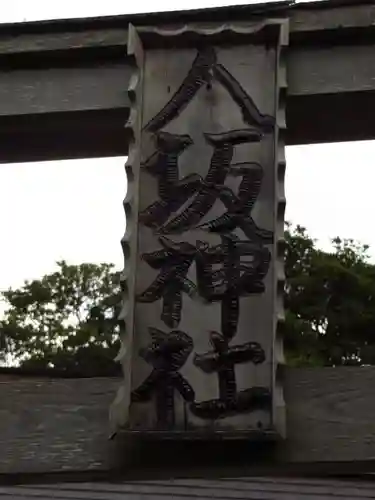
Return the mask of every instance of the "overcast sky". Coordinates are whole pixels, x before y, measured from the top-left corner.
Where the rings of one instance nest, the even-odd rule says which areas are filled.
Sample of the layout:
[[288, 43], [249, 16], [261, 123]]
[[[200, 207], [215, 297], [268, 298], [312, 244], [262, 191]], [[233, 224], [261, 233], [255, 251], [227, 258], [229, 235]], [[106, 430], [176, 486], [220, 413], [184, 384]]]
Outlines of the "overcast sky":
[[[205, 8], [221, 6], [266, 3], [272, 3], [273, 0], [184, 0], [179, 1], [161, 0], [139, 0], [136, 2], [128, 2], [124, 0], [65, 0], [60, 2], [43, 0], [14, 0], [8, 1], [2, 0], [0, 3], [0, 22], [17, 22], [47, 19], [52, 19], [82, 17], [89, 17], [135, 13]], [[309, 0], [301, 0], [297, 3], [304, 3]]]
[[[2, 215], [2, 241], [0, 265], [0, 288], [21, 284], [23, 280], [38, 277], [53, 269], [55, 261], [63, 258], [73, 263], [107, 261], [122, 267], [122, 255], [119, 242], [124, 229], [122, 202], [126, 189], [126, 181], [123, 167], [124, 158], [77, 161], [0, 165], [0, 208]], [[375, 211], [373, 160], [375, 151], [375, 143], [368, 142], [295, 147], [287, 149], [287, 219], [306, 226], [313, 237], [318, 238], [321, 245], [327, 248], [329, 240], [333, 236], [351, 237], [371, 245], [375, 257], [375, 238], [371, 216]], [[185, 0], [178, 3], [166, 0], [127, 2], [123, 0], [88, 1], [68, 0], [57, 2], [42, 0], [1, 0], [0, 5], [0, 22], [122, 14], [249, 3], [249, 0]]]

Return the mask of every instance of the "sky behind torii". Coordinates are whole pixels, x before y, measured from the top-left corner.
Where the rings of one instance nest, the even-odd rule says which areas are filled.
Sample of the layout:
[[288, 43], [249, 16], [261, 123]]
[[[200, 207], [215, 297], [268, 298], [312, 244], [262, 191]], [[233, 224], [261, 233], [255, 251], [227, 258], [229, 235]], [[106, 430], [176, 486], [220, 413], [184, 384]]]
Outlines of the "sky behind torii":
[[[127, 2], [123, 0], [65, 0], [60, 2], [43, 0], [13, 0], [9, 2], [2, 1], [0, 5], [0, 23], [56, 19], [60, 19], [128, 14], [205, 8], [234, 5], [240, 5], [264, 3], [273, 3], [274, 0], [183, 0], [179, 1], [161, 0], [156, 1], [150, 0], [139, 0], [136, 2]], [[305, 3], [310, 0], [300, 0], [296, 3]]]
[[[54, 269], [55, 260], [64, 259], [72, 263], [91, 262], [114, 262], [119, 269], [124, 262], [119, 241], [126, 225], [121, 203], [126, 191], [124, 158], [102, 159], [4, 165], [0, 165], [0, 208], [2, 215], [2, 240], [0, 266], [0, 289], [20, 285], [26, 279], [36, 278]], [[350, 237], [370, 245], [375, 258], [375, 236], [371, 222], [371, 215], [375, 210], [373, 160], [375, 149], [375, 142], [363, 142], [294, 147], [287, 148], [287, 172], [286, 181], [287, 209], [286, 220], [304, 225], [323, 247], [328, 248], [330, 238], [335, 236]], [[184, 0], [180, 2], [140, 0], [131, 3], [123, 0], [88, 1], [68, 0], [57, 2], [42, 0], [14, 0], [7, 2], [3, 0], [0, 4], [0, 23], [65, 18], [84, 17], [248, 4], [250, 0]]]

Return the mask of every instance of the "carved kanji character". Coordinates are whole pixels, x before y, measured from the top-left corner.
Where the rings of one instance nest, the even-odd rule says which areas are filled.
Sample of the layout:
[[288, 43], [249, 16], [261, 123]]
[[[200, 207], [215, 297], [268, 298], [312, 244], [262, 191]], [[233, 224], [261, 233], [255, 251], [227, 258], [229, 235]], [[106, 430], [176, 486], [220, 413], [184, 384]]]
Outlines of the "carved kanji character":
[[148, 401], [155, 395], [156, 403], [157, 425], [158, 429], [168, 429], [173, 428], [175, 420], [174, 401], [174, 392], [178, 391], [185, 401], [192, 402], [194, 399], [194, 391], [187, 380], [179, 373], [180, 368], [184, 365], [193, 348], [193, 342], [189, 335], [179, 330], [175, 330], [167, 333], [155, 328], [148, 328], [153, 342], [148, 346], [140, 351], [140, 355], [145, 361], [153, 366], [153, 370], [146, 380], [136, 389], [133, 391], [131, 396], [132, 402], [141, 402]]
[[268, 271], [271, 258], [271, 254], [267, 247], [253, 242], [239, 240], [236, 235], [221, 235], [222, 244], [203, 249], [197, 253], [196, 261], [198, 293], [208, 301], [212, 302], [221, 301], [221, 328], [224, 335], [228, 340], [232, 339], [236, 333], [239, 313], [239, 302], [241, 297], [264, 293], [265, 287], [263, 281]]
[[214, 419], [223, 418], [237, 413], [241, 413], [253, 411], [257, 409], [264, 409], [269, 407], [271, 399], [270, 391], [266, 388], [262, 387], [254, 387], [238, 392], [237, 388], [235, 372], [235, 365], [241, 363], [252, 362], [256, 364], [263, 363], [265, 359], [265, 353], [259, 343], [255, 342], [250, 342], [240, 345], [229, 346], [229, 343], [223, 334], [216, 332], [211, 332], [211, 343], [214, 349], [204, 354], [195, 355], [194, 360], [194, 364], [207, 374], [217, 372], [219, 379], [219, 398], [207, 401], [191, 403], [191, 411], [196, 415], [204, 419]]
[[164, 237], [160, 237], [159, 240], [163, 248], [154, 252], [143, 254], [142, 258], [154, 269], [160, 269], [160, 273], [147, 289], [137, 296], [137, 301], [145, 303], [154, 302], [163, 298], [163, 307], [161, 318], [168, 327], [172, 328], [177, 327], [180, 322], [182, 305], [182, 292], [184, 292], [192, 298], [196, 292], [196, 285], [190, 280], [186, 276], [190, 266], [196, 255], [197, 251], [194, 245], [184, 242], [180, 243], [176, 243]]
[[[144, 131], [153, 134], [155, 138], [156, 150], [144, 163], [143, 167], [158, 178], [160, 200], [155, 201], [140, 213], [140, 221], [147, 226], [157, 230], [160, 234], [180, 233], [197, 226], [219, 197], [227, 209], [227, 213], [215, 220], [202, 225], [201, 228], [216, 232], [230, 231], [239, 226], [249, 238], [259, 238], [266, 242], [272, 242], [272, 232], [257, 227], [250, 214], [251, 210], [260, 190], [263, 171], [261, 165], [253, 163], [232, 164], [235, 145], [261, 141], [264, 134], [273, 131], [275, 121], [273, 117], [261, 113], [252, 99], [224, 66], [218, 63], [214, 48], [207, 48], [198, 53], [186, 77], [178, 89], [167, 103], [144, 127]], [[203, 85], [210, 87], [213, 79], [217, 80], [227, 91], [241, 111], [243, 119], [249, 128], [215, 134], [205, 133], [204, 138], [213, 149], [208, 174], [203, 178], [197, 174], [192, 174], [180, 179], [178, 164], [179, 157], [193, 142], [189, 135], [171, 134], [160, 130], [180, 115]], [[237, 195], [223, 185], [228, 174], [244, 176]], [[176, 212], [191, 198], [191, 203], [179, 213]], [[197, 171], [201, 171], [201, 165], [197, 165]]]

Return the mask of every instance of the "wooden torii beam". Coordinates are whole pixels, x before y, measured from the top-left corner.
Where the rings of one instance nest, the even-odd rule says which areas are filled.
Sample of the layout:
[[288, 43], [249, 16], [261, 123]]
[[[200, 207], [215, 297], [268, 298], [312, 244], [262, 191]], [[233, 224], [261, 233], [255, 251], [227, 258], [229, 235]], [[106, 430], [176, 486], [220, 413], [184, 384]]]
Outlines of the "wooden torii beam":
[[[232, 454], [213, 454], [203, 446], [198, 453], [184, 444], [179, 454], [168, 455], [165, 443], [155, 450], [156, 458], [141, 453], [141, 461], [129, 468], [129, 457], [124, 450], [122, 440], [109, 440], [108, 407], [113, 400], [119, 384], [119, 379], [103, 378], [51, 378], [37, 374], [25, 376], [0, 373], [0, 483], [32, 481], [36, 482], [51, 481], [113, 477], [119, 474], [143, 479], [161, 476], [188, 475], [203, 477], [214, 475], [223, 477], [265, 474], [352, 475], [370, 473], [375, 471], [375, 426], [374, 422], [375, 400], [373, 393], [375, 367], [321, 368], [286, 368], [284, 389], [287, 412], [287, 441], [274, 452], [268, 448], [244, 446]], [[216, 463], [212, 462], [212, 456], [216, 457]], [[206, 460], [209, 453], [211, 460]]]
[[284, 2], [262, 6], [247, 6], [168, 13], [37, 22], [6, 25], [0, 25], [0, 162], [43, 160], [63, 158], [127, 155], [127, 140], [123, 128], [128, 115], [128, 103], [126, 91], [130, 73], [126, 49], [128, 24], [164, 26], [192, 22], [245, 20], [257, 11], [261, 14], [266, 8], [271, 14], [285, 15], [290, 18], [290, 42], [287, 59], [288, 81], [287, 119], [289, 144], [294, 144], [371, 139], [375, 134], [371, 111], [375, 104], [375, 68], [373, 63], [375, 54], [375, 6], [370, 2], [331, 0], [293, 5]]

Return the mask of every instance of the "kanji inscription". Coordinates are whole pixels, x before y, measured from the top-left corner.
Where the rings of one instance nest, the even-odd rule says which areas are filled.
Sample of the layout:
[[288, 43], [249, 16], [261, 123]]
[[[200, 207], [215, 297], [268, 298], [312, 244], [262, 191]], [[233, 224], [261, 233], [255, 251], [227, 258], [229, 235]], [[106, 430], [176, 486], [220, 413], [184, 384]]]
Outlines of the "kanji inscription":
[[132, 385], [129, 428], [146, 431], [199, 432], [209, 428], [214, 430], [249, 431], [272, 428], [273, 348], [275, 329], [275, 259], [277, 204], [275, 200], [278, 179], [276, 165], [277, 137], [277, 89], [275, 85], [278, 62], [277, 50], [258, 45], [245, 44], [232, 47], [212, 46], [208, 43], [198, 49], [150, 50], [144, 62], [143, 124], [140, 142], [140, 191], [138, 221], [138, 251], [134, 337], [132, 349]]
[[193, 413], [202, 418], [211, 419], [221, 418], [239, 412], [243, 412], [250, 411], [258, 407], [262, 408], [270, 404], [270, 393], [265, 387], [253, 387], [244, 390], [238, 393], [236, 388], [235, 365], [241, 363], [252, 362], [257, 364], [265, 362], [265, 354], [260, 344], [253, 342], [230, 347], [226, 336], [217, 332], [211, 332], [211, 342], [214, 349], [203, 354], [194, 356], [194, 364], [206, 373], [217, 372], [219, 379], [219, 397], [211, 400], [198, 403], [194, 402], [191, 407]]
[[157, 429], [173, 428], [175, 422], [174, 405], [174, 391], [178, 391], [185, 401], [194, 401], [194, 390], [186, 379], [179, 373], [179, 369], [183, 366], [191, 352], [193, 347], [192, 339], [185, 333], [180, 331], [173, 331], [166, 333], [155, 328], [149, 328], [152, 339], [152, 343], [145, 348], [141, 349], [140, 356], [153, 367], [153, 371], [136, 390], [132, 391], [132, 402], [138, 402], [149, 401], [155, 393], [157, 422]]

